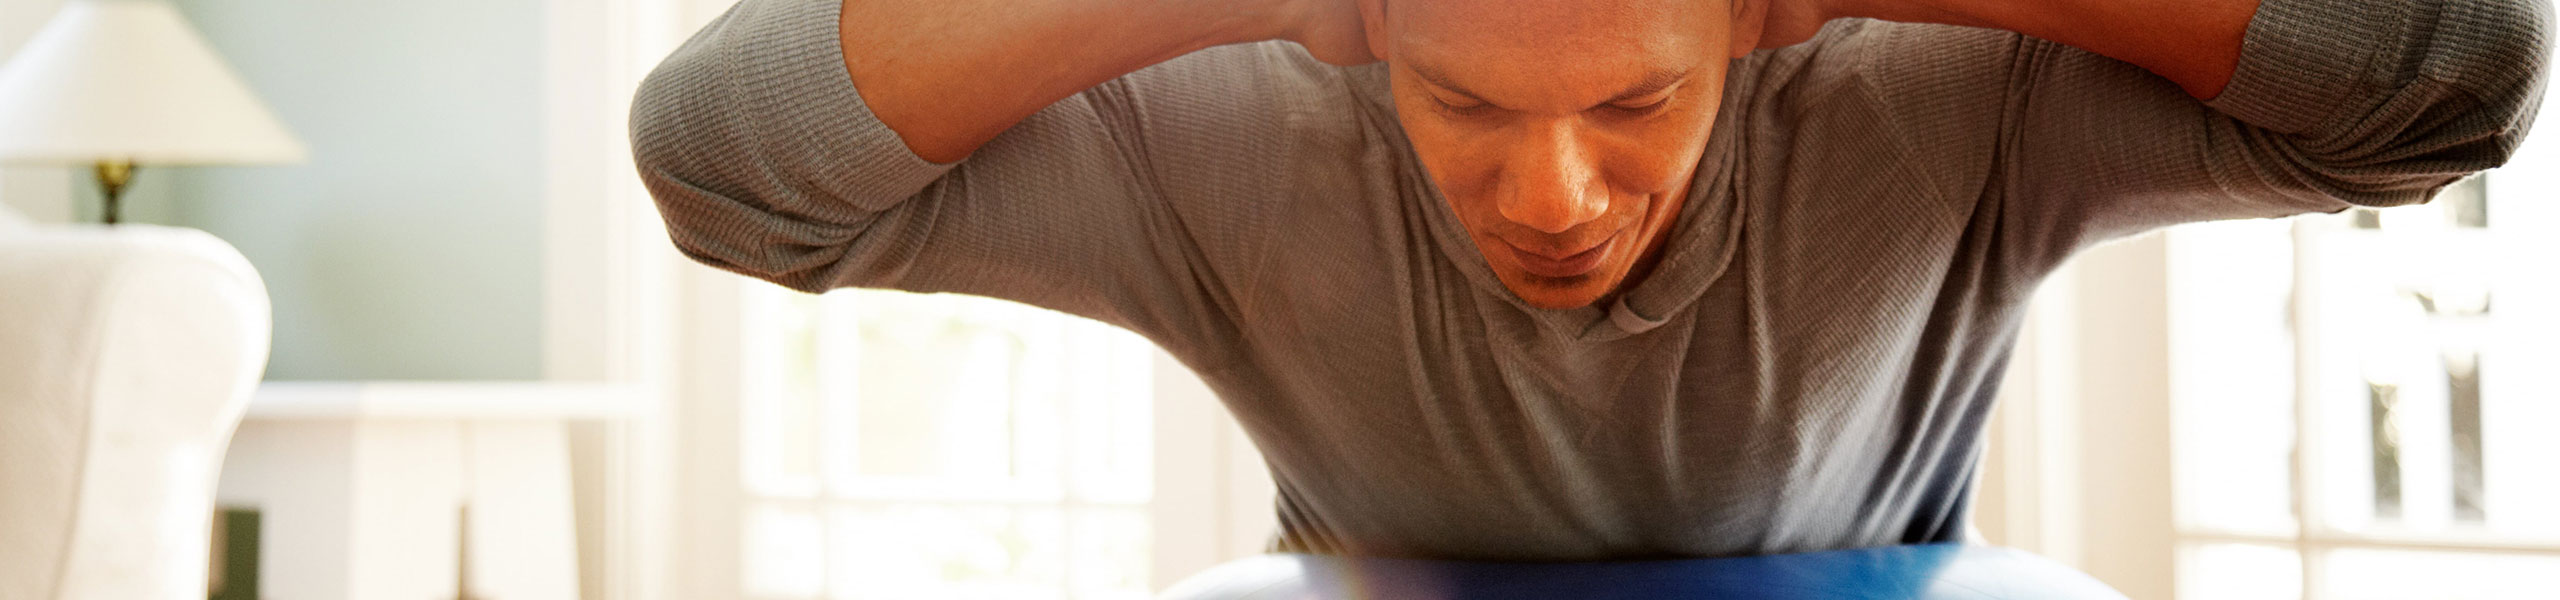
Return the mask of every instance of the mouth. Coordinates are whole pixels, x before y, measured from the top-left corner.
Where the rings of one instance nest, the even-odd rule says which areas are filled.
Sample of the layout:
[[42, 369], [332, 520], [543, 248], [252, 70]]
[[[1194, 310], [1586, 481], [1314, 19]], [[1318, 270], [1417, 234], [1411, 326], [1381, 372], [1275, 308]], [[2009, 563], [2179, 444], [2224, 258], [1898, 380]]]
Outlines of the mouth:
[[1614, 246], [1619, 237], [1614, 235], [1591, 248], [1563, 256], [1551, 256], [1527, 250], [1505, 241], [1505, 245], [1512, 253], [1517, 263], [1530, 274], [1548, 278], [1563, 279], [1581, 276], [1596, 269]]

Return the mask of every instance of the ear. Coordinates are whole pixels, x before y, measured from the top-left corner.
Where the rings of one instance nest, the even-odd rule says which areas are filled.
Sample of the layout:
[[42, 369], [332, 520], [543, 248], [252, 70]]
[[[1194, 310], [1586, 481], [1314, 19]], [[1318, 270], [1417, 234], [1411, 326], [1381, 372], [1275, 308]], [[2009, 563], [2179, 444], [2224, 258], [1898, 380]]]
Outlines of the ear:
[[1371, 55], [1381, 61], [1389, 60], [1391, 45], [1385, 21], [1386, 0], [1357, 0], [1366, 42]]
[[1769, 18], [1769, 3], [1777, 1], [1795, 1], [1791, 0], [1730, 0], [1733, 16], [1733, 20], [1729, 32], [1730, 37], [1729, 58], [1741, 58], [1758, 49], [1765, 34]]

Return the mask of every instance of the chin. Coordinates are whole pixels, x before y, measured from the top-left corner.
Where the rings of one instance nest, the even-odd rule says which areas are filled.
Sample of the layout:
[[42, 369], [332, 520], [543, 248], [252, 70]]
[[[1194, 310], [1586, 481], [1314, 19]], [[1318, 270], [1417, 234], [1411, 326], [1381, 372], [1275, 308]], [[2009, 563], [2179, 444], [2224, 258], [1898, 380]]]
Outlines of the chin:
[[1556, 310], [1575, 309], [1591, 305], [1604, 295], [1608, 286], [1602, 284], [1597, 273], [1564, 280], [1560, 280], [1516, 273], [1513, 278], [1506, 278], [1505, 283], [1513, 294], [1527, 304], [1540, 309]]
[[1579, 298], [1567, 300], [1543, 300], [1527, 296], [1521, 296], [1526, 303], [1536, 308], [1550, 310], [1568, 310], [1582, 308], [1591, 305], [1596, 298]]

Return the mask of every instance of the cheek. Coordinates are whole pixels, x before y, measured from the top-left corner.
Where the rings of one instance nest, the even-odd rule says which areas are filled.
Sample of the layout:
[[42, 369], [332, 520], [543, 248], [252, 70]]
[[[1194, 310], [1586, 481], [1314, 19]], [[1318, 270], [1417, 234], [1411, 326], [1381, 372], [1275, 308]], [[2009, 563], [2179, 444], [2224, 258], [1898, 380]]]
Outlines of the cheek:
[[1613, 188], [1621, 194], [1672, 194], [1684, 192], [1694, 175], [1704, 150], [1707, 126], [1680, 123], [1642, 129], [1617, 138], [1602, 155], [1601, 163]]
[[[1406, 116], [1402, 119], [1406, 135], [1429, 175], [1444, 192], [1453, 193], [1483, 184], [1499, 171], [1498, 154], [1491, 152], [1503, 142], [1482, 132], [1468, 132], [1431, 117]], [[1426, 108], [1407, 106], [1400, 109], [1408, 115]]]
[[1682, 170], [1676, 153], [1654, 148], [1637, 148], [1605, 155], [1600, 162], [1614, 192], [1619, 195], [1647, 195], [1668, 193], [1678, 184]]
[[[1449, 127], [1433, 119], [1407, 117], [1403, 119], [1406, 135], [1427, 173], [1451, 207], [1470, 228], [1480, 230], [1500, 219], [1498, 208], [1489, 201], [1497, 187], [1502, 171], [1501, 154], [1493, 151], [1505, 143], [1496, 136]], [[1408, 111], [1420, 108], [1404, 107]]]

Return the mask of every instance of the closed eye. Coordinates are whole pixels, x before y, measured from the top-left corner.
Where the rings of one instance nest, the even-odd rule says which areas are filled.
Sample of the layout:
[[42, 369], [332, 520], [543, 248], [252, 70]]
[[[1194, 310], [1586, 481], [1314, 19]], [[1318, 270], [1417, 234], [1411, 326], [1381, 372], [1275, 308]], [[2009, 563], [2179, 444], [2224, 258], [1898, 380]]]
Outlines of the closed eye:
[[1431, 99], [1436, 108], [1451, 115], [1465, 117], [1483, 116], [1491, 112], [1495, 109], [1490, 104], [1478, 102], [1470, 103], [1454, 103], [1441, 98], [1435, 94], [1430, 94]]
[[1660, 112], [1670, 104], [1671, 96], [1666, 95], [1661, 98], [1650, 102], [1639, 104], [1629, 104], [1615, 103], [1604, 105], [1605, 109], [1623, 116], [1636, 117], [1649, 116]]

